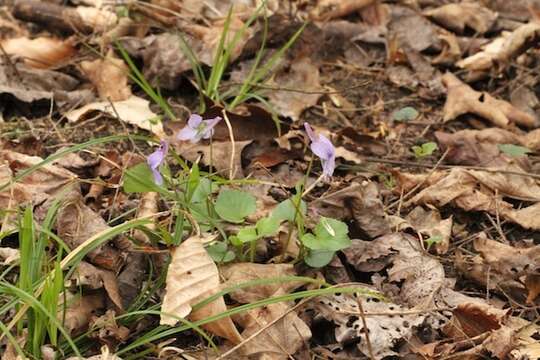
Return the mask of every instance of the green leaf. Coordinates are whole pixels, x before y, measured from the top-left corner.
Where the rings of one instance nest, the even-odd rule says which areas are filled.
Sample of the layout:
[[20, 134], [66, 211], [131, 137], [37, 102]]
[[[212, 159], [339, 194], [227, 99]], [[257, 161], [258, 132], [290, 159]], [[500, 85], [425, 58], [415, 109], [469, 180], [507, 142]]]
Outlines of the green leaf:
[[431, 155], [438, 147], [436, 143], [432, 142], [429, 142], [425, 143], [420, 146], [413, 146], [412, 149], [416, 157], [419, 158], [425, 157]]
[[309, 250], [308, 254], [305, 256], [304, 261], [308, 266], [315, 268], [319, 268], [323, 267], [329, 263], [332, 259], [336, 251], [318, 250]]
[[256, 228], [253, 226], [248, 226], [250, 227], [245, 227], [239, 230], [236, 236], [241, 243], [248, 243], [256, 240], [259, 238], [257, 234]]
[[351, 241], [348, 236], [348, 228], [346, 224], [335, 219], [321, 217], [321, 218], [314, 231], [314, 235], [308, 233], [301, 237], [302, 244], [312, 250], [328, 250], [337, 251], [346, 248], [351, 245]]
[[243, 222], [245, 217], [255, 212], [256, 210], [256, 201], [255, 197], [245, 192], [236, 190], [222, 190], [218, 196], [215, 205], [215, 209], [218, 215], [224, 220], [234, 223], [239, 223]]
[[425, 240], [425, 242], [427, 245], [428, 250], [432, 245], [433, 245], [441, 242], [443, 239], [442, 235], [434, 235], [429, 238]]
[[510, 156], [514, 157], [518, 157], [526, 155], [531, 152], [531, 150], [525, 147], [520, 146], [511, 144], [498, 144], [498, 147], [500, 151]]
[[152, 173], [149, 167], [146, 163], [141, 163], [131, 168], [126, 170], [123, 188], [126, 193], [160, 192], [163, 192], [163, 188], [157, 185], [154, 181]]
[[405, 107], [393, 113], [392, 117], [394, 121], [402, 122], [411, 121], [417, 118], [419, 114], [419, 113], [415, 108], [411, 107]]
[[235, 259], [235, 253], [227, 248], [227, 244], [223, 242], [217, 242], [205, 248], [207, 251], [211, 258], [216, 262], [229, 262]]
[[278, 232], [280, 224], [280, 220], [276, 218], [272, 217], [266, 217], [268, 218], [263, 218], [258, 221], [256, 225], [258, 237], [266, 237], [275, 235]]
[[197, 186], [194, 190], [191, 199], [191, 203], [197, 203], [204, 202], [213, 192], [217, 190], [217, 185], [207, 178], [201, 178]]
[[[271, 217], [276, 219], [280, 221], [286, 220], [294, 223], [295, 215], [297, 211], [295, 204], [292, 199], [286, 199], [277, 205], [275, 209], [272, 212]], [[301, 201], [300, 203], [298, 216], [304, 216], [307, 211], [307, 207], [305, 202]]]

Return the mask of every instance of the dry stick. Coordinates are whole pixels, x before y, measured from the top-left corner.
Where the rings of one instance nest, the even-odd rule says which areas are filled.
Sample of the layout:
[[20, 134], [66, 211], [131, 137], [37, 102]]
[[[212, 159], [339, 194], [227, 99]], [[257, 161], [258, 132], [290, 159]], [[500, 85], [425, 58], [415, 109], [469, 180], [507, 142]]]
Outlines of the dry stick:
[[236, 174], [236, 167], [234, 166], [235, 150], [236, 150], [235, 145], [234, 133], [233, 132], [232, 126], [228, 117], [225, 109], [223, 109], [222, 112], [225, 121], [229, 132], [229, 136], [231, 141], [231, 147], [232, 145], [231, 153], [229, 169], [229, 179], [232, 180]]
[[364, 331], [365, 336], [368, 349], [370, 357], [373, 360], [377, 359], [375, 358], [372, 346], [369, 336], [369, 328], [368, 328], [366, 319], [362, 304], [361, 298], [357, 298], [357, 302], [359, 307], [359, 311], [358, 313], [360, 316], [362, 320]]

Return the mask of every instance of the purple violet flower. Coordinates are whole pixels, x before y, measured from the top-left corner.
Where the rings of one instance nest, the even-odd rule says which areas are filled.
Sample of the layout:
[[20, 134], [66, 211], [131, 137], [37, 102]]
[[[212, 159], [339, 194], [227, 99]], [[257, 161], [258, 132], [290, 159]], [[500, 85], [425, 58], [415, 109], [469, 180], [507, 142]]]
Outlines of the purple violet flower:
[[316, 134], [308, 123], [305, 121], [304, 126], [307, 134], [311, 141], [310, 147], [313, 153], [319, 157], [321, 161], [323, 170], [323, 175], [328, 178], [332, 177], [335, 167], [335, 147], [328, 138], [320, 134]]
[[214, 128], [217, 124], [217, 123], [223, 119], [219, 116], [212, 119], [203, 120], [201, 116], [197, 114], [192, 114], [188, 120], [188, 124], [184, 128], [180, 130], [177, 136], [178, 140], [190, 140], [193, 144], [203, 139], [208, 139], [213, 136], [214, 132]]
[[151, 170], [154, 178], [155, 183], [158, 185], [163, 185], [163, 178], [159, 170], [159, 168], [164, 161], [168, 151], [168, 142], [161, 139], [159, 148], [147, 157], [147, 163]]

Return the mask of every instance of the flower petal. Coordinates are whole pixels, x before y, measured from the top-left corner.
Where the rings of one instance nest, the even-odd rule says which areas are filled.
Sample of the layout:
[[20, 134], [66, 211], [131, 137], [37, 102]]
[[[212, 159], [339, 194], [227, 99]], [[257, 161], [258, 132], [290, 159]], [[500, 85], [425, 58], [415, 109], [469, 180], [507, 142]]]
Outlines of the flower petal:
[[182, 140], [186, 141], [187, 140], [191, 140], [193, 143], [193, 139], [197, 138], [198, 132], [196, 128], [195, 129], [191, 127], [189, 126], [190, 125], [186, 126], [178, 132], [177, 137], [178, 140]]
[[317, 140], [316, 135], [309, 123], [305, 122], [304, 125], [304, 127], [308, 136], [312, 142]]
[[319, 134], [317, 140], [312, 142], [310, 147], [314, 154], [320, 158], [326, 160], [330, 159], [331, 157], [335, 157], [335, 148], [329, 139], [324, 136]]
[[205, 126], [204, 130], [202, 132], [202, 138], [207, 139], [213, 136], [214, 132], [214, 127], [223, 119], [219, 116], [212, 119], [204, 120]]
[[323, 159], [321, 160], [323, 169], [323, 174], [328, 178], [332, 177], [333, 174], [335, 169], [335, 156], [333, 156], [326, 160]]
[[189, 118], [187, 124], [187, 126], [191, 127], [192, 129], [196, 129], [201, 123], [203, 120], [201, 116], [197, 114], [192, 114]]
[[152, 173], [154, 178], [154, 182], [158, 185], [162, 185], [163, 183], [163, 178], [161, 174], [158, 169], [152, 168]]

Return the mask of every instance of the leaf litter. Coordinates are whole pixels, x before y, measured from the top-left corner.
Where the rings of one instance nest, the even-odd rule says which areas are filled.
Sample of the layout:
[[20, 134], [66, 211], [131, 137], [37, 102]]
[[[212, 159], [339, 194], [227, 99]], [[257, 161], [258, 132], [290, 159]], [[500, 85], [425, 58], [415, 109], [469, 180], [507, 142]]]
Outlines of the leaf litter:
[[[538, 341], [540, 192], [538, 77], [538, 11], [526, 1], [517, 1], [509, 11], [502, 2], [392, 2], [379, 0], [262, 2], [256, 1], [156, 1], [122, 4], [88, 1], [61, 4], [23, 0], [0, 7], [0, 268], [1, 359], [32, 358], [66, 359], [76, 355], [89, 359], [154, 358], [247, 358], [267, 359], [308, 358], [472, 358], [522, 359], [539, 357]], [[166, 144], [159, 162], [150, 170], [145, 159], [158, 143]], [[186, 121], [197, 113], [204, 119], [222, 118], [209, 128]], [[187, 139], [177, 134], [187, 126], [192, 136]], [[164, 179], [154, 184], [152, 170]]]

